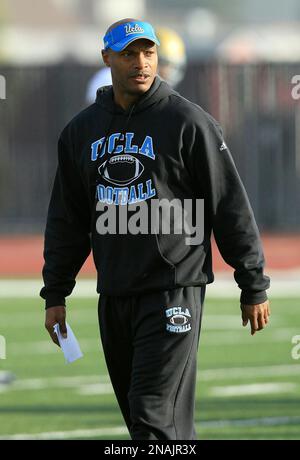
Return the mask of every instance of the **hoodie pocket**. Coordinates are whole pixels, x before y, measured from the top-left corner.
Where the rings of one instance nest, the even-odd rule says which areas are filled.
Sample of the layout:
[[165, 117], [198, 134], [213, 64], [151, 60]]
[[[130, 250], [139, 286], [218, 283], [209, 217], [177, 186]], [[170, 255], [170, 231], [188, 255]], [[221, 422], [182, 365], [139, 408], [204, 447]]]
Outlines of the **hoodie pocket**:
[[163, 254], [162, 249], [160, 244], [159, 239], [157, 234], [155, 234], [155, 236], [157, 247], [159, 254], [164, 261], [172, 268], [173, 268], [174, 270], [175, 266], [172, 261], [171, 261]]

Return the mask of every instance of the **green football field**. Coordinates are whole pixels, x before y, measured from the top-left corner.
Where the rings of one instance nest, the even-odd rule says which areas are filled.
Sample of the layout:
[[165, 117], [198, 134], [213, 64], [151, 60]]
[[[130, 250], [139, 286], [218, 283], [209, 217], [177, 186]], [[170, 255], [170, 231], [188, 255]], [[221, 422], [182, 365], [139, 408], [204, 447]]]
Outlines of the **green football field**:
[[[70, 299], [68, 306], [68, 320], [80, 342], [85, 357], [66, 366], [61, 350], [51, 343], [44, 326], [44, 312], [42, 302], [36, 298], [22, 300], [1, 298], [0, 303], [0, 334], [6, 338], [6, 359], [0, 359], [0, 382], [7, 370], [14, 374], [15, 380], [9, 385], [0, 384], [0, 439], [129, 439], [110, 384], [99, 339], [96, 299]], [[299, 299], [272, 299], [272, 315], [270, 325], [252, 338], [248, 328], [242, 328], [238, 300], [206, 298], [198, 359], [198, 376], [196, 410], [196, 426], [199, 439], [300, 439], [300, 361], [292, 358], [292, 337], [300, 334]]]

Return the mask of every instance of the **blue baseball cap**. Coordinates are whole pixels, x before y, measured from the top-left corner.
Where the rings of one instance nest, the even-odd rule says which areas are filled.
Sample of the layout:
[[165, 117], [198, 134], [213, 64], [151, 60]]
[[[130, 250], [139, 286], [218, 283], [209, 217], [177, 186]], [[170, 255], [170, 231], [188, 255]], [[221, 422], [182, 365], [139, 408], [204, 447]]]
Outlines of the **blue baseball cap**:
[[146, 22], [136, 21], [134, 22], [129, 22], [118, 25], [107, 33], [104, 38], [104, 48], [105, 50], [109, 48], [117, 52], [119, 52], [126, 48], [129, 44], [138, 39], [147, 39], [153, 42], [157, 45], [160, 45], [159, 41], [151, 24]]

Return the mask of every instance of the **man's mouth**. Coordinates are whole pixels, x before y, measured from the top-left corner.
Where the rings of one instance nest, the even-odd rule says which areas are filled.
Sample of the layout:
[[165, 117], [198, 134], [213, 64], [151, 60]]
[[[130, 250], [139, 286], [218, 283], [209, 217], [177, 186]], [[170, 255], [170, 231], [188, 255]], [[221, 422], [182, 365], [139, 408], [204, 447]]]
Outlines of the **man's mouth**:
[[134, 74], [136, 75], [132, 75], [130, 78], [139, 83], [143, 83], [147, 81], [150, 77], [150, 75], [148, 74]]

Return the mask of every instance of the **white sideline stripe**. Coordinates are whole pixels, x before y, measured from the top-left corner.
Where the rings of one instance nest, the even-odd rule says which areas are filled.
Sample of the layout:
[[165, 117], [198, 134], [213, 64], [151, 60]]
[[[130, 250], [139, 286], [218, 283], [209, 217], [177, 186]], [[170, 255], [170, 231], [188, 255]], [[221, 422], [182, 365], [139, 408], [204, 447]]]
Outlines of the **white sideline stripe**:
[[263, 383], [259, 384], [240, 385], [230, 386], [214, 387], [209, 390], [209, 395], [217, 397], [232, 397], [249, 395], [264, 394], [272, 394], [290, 392], [296, 391], [298, 389], [298, 385], [291, 383]]
[[[30, 298], [39, 297], [40, 290], [43, 285], [42, 280], [36, 279], [2, 279], [0, 282], [0, 298]], [[277, 272], [271, 273], [272, 281], [271, 287], [268, 291], [270, 297], [296, 297], [300, 295], [300, 287], [298, 271], [287, 271], [285, 272]], [[226, 298], [239, 297], [240, 291], [235, 282], [232, 275], [217, 273], [215, 282], [207, 286], [207, 295], [212, 298]], [[96, 280], [86, 279], [79, 279], [71, 296], [79, 298], [97, 298], [96, 285]]]
[[[0, 440], [46, 440], [84, 438], [90, 438], [108, 435], [107, 436], [128, 434], [128, 430], [122, 426], [98, 429], [81, 429], [69, 431], [45, 432], [33, 434], [15, 434], [1, 435]], [[291, 416], [289, 417], [270, 417], [247, 419], [243, 419], [213, 420], [200, 422], [196, 425], [201, 429], [210, 428], [234, 427], [257, 426], [281, 426], [295, 424], [300, 424], [300, 416]]]
[[[108, 391], [108, 386], [113, 390], [110, 384], [110, 380], [109, 375], [93, 375], [65, 377], [44, 378], [26, 379], [16, 380], [9, 384], [0, 384], [0, 392], [13, 391], [35, 390], [64, 387], [77, 389], [84, 392], [80, 394], [92, 394], [96, 391], [98, 384], [102, 386], [103, 391]], [[198, 369], [197, 381], [202, 382], [209, 381], [243, 379], [254, 378], [289, 376], [300, 376], [300, 368], [299, 364], [293, 364], [291, 365], [282, 365], [262, 367], [221, 368], [215, 369]], [[91, 393], [87, 393], [89, 385], [90, 389]], [[97, 388], [101, 389], [101, 386]]]

